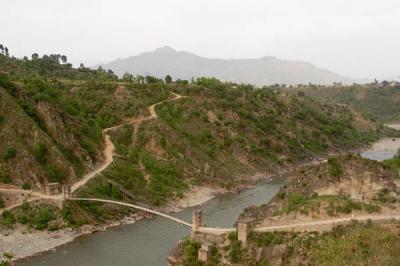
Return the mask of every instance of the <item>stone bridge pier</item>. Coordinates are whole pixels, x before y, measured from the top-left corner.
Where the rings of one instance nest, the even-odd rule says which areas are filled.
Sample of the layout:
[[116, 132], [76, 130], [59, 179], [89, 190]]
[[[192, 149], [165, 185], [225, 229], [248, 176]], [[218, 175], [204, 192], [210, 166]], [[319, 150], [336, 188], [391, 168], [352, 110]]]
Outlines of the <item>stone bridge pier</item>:
[[200, 208], [199, 210], [194, 211], [192, 215], [192, 230], [196, 230], [203, 226], [203, 212]]
[[237, 227], [238, 240], [242, 241], [241, 242], [242, 247], [245, 248], [247, 245], [247, 240], [248, 236], [250, 233], [254, 228], [255, 224], [255, 220], [250, 218], [246, 218], [239, 221]]

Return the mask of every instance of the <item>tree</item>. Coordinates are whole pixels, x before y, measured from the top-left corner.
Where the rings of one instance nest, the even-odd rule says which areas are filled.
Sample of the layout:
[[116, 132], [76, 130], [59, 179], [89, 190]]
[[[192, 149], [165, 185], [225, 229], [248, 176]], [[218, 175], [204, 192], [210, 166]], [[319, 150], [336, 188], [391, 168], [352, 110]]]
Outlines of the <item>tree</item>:
[[9, 56], [9, 51], [7, 47], [4, 47], [5, 55], [8, 56]]
[[172, 81], [172, 77], [170, 75], [166, 75], [164, 79], [167, 84], [171, 83]]
[[135, 83], [142, 84], [140, 83], [144, 83], [144, 77], [141, 75], [137, 75], [134, 79]]
[[4, 47], [1, 43], [0, 45], [0, 52], [3, 53], [4, 53]]
[[39, 56], [37, 53], [33, 53], [31, 57], [33, 61], [34, 60], [36, 60], [40, 57]]
[[125, 81], [128, 82], [132, 82], [133, 80], [133, 75], [127, 72], [125, 72], [122, 78], [124, 82]]
[[67, 63], [67, 56], [66, 55], [62, 55], [61, 58], [62, 63], [65, 63], [63, 64]]

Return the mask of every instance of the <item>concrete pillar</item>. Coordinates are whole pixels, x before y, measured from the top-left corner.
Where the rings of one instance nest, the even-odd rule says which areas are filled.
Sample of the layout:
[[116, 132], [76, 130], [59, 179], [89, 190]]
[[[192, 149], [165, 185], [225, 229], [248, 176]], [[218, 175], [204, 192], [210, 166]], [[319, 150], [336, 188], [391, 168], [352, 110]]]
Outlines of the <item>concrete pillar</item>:
[[198, 251], [198, 260], [201, 262], [207, 262], [209, 259], [211, 255], [211, 248], [212, 244], [208, 243], [203, 243]]
[[202, 210], [197, 210], [193, 212], [192, 217], [192, 230], [196, 230], [204, 225], [203, 224], [202, 218], [203, 214]]
[[238, 240], [240, 240], [242, 244], [242, 246], [244, 249], [247, 245], [247, 239], [248, 235], [254, 227], [255, 223], [255, 220], [250, 218], [245, 219], [241, 220], [238, 223], [238, 229], [237, 227], [238, 235]]
[[69, 185], [64, 185], [62, 188], [63, 195], [64, 199], [72, 197], [71, 196], [71, 186]]

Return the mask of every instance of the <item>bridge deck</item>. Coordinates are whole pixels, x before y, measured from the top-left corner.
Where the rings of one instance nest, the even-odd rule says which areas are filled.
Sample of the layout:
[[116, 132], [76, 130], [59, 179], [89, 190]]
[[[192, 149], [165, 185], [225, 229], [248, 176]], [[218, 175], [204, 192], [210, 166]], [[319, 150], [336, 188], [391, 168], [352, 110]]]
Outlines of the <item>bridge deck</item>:
[[164, 213], [140, 206], [132, 204], [126, 203], [110, 200], [101, 199], [85, 198], [67, 198], [67, 200], [78, 201], [90, 201], [108, 203], [115, 204], [132, 208], [140, 210], [157, 215], [171, 220], [183, 225], [190, 227], [192, 227], [192, 224], [172, 216], [168, 215]]

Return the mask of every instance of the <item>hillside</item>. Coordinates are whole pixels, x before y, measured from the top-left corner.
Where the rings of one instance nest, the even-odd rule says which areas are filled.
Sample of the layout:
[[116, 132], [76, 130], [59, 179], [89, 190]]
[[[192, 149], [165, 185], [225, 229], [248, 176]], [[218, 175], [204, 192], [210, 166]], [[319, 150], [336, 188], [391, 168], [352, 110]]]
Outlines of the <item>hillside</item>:
[[[398, 213], [400, 196], [399, 177], [397, 172], [383, 164], [358, 157], [354, 155], [331, 157], [326, 163], [318, 165], [305, 167], [289, 174], [286, 184], [268, 204], [257, 207], [250, 207], [243, 212], [239, 220], [250, 217], [256, 219], [256, 227], [293, 224], [312, 224], [309, 222], [327, 221], [341, 217], [348, 217], [356, 219], [365, 215], [372, 217], [388, 215]], [[399, 238], [398, 221], [388, 221], [383, 225], [368, 219], [365, 224], [354, 220], [350, 224], [333, 226], [333, 230], [321, 231], [323, 227], [301, 228], [297, 231], [285, 230], [278, 230], [265, 232], [255, 231], [251, 232], [248, 238], [247, 246], [243, 248], [235, 233], [231, 233], [224, 244], [211, 246], [210, 258], [207, 264], [203, 264], [197, 261], [197, 251], [200, 247], [200, 243], [187, 239], [177, 246], [173, 252], [179, 262], [174, 265], [372, 265], [395, 265], [400, 262], [397, 255]]]
[[316, 88], [318, 87], [309, 88], [287, 89], [291, 95], [299, 92], [303, 92], [308, 96], [318, 101], [333, 104], [346, 104], [350, 106], [358, 112], [366, 116], [382, 122], [397, 122], [400, 118], [400, 88], [388, 86], [384, 87], [380, 87], [377, 85], [362, 86], [354, 85], [355, 86], [342, 87], [338, 87]]
[[326, 163], [309, 167], [304, 167], [290, 174], [285, 185], [278, 193], [276, 197], [267, 204], [260, 207], [250, 207], [243, 212], [242, 217], [252, 217], [264, 224], [286, 221], [304, 221], [312, 219], [322, 219], [330, 217], [362, 212], [371, 213], [384, 211], [385, 209], [397, 207], [400, 198], [399, 177], [397, 172], [383, 164], [353, 155], [330, 158]]
[[107, 69], [112, 69], [117, 75], [121, 76], [126, 72], [136, 75], [150, 75], [162, 78], [168, 75], [178, 79], [189, 79], [199, 77], [215, 77], [222, 80], [240, 83], [247, 83], [256, 85], [285, 84], [307, 84], [310, 82], [316, 84], [325, 84], [342, 81], [343, 82], [350, 82], [351, 80], [327, 70], [321, 69], [309, 63], [297, 61], [280, 60], [274, 57], [264, 57], [256, 59], [212, 59], [203, 57], [190, 53], [181, 51], [177, 51], [169, 47], [164, 47], [151, 52], [143, 53], [139, 55], [113, 61], [109, 63], [99, 65], [94, 68], [101, 66]]
[[[355, 120], [356, 114], [345, 107], [322, 104], [305, 97], [288, 97], [277, 94], [270, 89], [222, 82], [212, 78], [198, 78], [191, 83], [179, 81], [167, 83], [153, 77], [148, 77], [127, 82], [118, 81], [111, 73], [101, 70], [74, 69], [57, 61], [57, 56], [21, 60], [2, 56], [0, 68], [7, 73], [0, 73], [1, 100], [5, 109], [0, 127], [2, 139], [0, 145], [2, 182], [19, 187], [39, 190], [45, 183], [57, 181], [62, 184], [72, 184], [103, 161], [104, 135], [102, 129], [119, 126], [108, 131], [116, 148], [114, 162], [102, 172], [101, 177], [92, 179], [75, 193], [77, 196], [113, 199], [143, 203], [155, 206], [162, 206], [172, 200], [182, 198], [192, 187], [205, 186], [235, 190], [254, 182], [253, 175], [259, 173], [270, 175], [283, 169], [331, 152], [338, 152], [362, 146], [389, 132], [372, 121], [365, 120], [370, 126], [363, 129]], [[50, 220], [62, 217], [70, 224], [79, 224], [112, 221], [127, 214], [128, 210], [106, 205], [81, 203], [68, 203], [61, 214], [53, 216]], [[20, 220], [8, 212], [2, 216], [7, 226]], [[177, 94], [185, 97], [171, 101]]]

